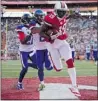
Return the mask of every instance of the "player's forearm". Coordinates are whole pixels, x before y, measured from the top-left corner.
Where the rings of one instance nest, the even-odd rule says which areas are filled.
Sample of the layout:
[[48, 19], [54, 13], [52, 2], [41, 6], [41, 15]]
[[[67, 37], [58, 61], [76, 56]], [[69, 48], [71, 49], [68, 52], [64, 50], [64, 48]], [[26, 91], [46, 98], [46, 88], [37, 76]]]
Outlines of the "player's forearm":
[[34, 27], [33, 29], [32, 27], [31, 33], [33, 34], [40, 33], [41, 28], [39, 27]]
[[40, 32], [39, 31], [40, 36], [42, 36], [46, 38], [50, 37], [46, 34], [47, 29], [48, 30], [46, 25], [44, 23], [41, 27]]
[[41, 36], [50, 40], [51, 39], [49, 35], [47, 34], [45, 33], [47, 32], [40, 32], [40, 36]]

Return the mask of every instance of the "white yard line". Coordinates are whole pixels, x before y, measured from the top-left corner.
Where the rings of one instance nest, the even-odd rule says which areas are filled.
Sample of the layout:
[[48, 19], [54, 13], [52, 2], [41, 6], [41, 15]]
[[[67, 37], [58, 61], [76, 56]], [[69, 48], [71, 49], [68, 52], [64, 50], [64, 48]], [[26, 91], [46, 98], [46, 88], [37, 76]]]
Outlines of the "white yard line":
[[[78, 85], [79, 90], [80, 89], [93, 90], [97, 90], [97, 86], [93, 86], [83, 85]], [[67, 86], [65, 87], [69, 87], [68, 88], [72, 86], [69, 84], [63, 84]]]
[[93, 90], [97, 90], [97, 86], [93, 86], [83, 85], [79, 85], [78, 88], [80, 89]]

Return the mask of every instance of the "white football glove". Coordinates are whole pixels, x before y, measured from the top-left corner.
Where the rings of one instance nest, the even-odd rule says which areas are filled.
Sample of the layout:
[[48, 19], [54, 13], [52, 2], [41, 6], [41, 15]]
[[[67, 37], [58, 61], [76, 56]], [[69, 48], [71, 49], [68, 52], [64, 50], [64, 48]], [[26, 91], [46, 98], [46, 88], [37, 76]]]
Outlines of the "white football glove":
[[52, 40], [56, 39], [60, 34], [59, 31], [57, 34], [53, 35], [50, 36]]

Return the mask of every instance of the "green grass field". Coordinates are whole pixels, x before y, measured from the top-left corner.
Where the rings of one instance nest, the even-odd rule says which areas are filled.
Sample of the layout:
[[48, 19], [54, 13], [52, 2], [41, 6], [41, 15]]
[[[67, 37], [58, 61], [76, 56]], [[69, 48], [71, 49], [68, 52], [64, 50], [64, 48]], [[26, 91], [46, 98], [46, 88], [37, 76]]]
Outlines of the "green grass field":
[[[4, 78], [18, 78], [21, 68], [21, 62], [18, 60], [9, 60], [5, 61], [1, 61], [1, 77]], [[76, 60], [75, 63], [76, 70], [77, 72], [77, 76], [97, 76], [97, 66], [91, 61], [87, 61], [81, 60], [83, 61]], [[54, 71], [56, 70], [49, 71], [45, 70], [45, 75], [46, 77], [49, 76], [53, 77], [54, 75], [55, 77], [59, 76], [63, 77], [64, 76], [68, 76], [67, 69], [66, 70], [66, 65], [64, 65], [64, 67], [62, 71], [58, 72]], [[33, 69], [30, 67], [29, 68], [28, 72], [25, 77], [27, 78], [30, 77], [28, 78], [37, 77], [37, 70]]]

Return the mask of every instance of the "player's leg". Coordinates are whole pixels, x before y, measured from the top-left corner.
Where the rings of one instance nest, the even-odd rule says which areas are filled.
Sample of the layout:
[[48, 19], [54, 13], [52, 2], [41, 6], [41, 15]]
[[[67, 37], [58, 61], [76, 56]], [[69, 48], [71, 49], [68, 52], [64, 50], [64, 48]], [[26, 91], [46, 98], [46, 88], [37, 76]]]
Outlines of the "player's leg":
[[63, 67], [62, 64], [61, 58], [58, 50], [55, 48], [49, 43], [47, 43], [46, 45], [48, 52], [49, 50], [51, 60], [54, 68], [56, 71], [61, 71]]
[[72, 52], [70, 47], [68, 43], [65, 41], [65, 45], [64, 43], [59, 50], [59, 51], [61, 55], [65, 60], [68, 68], [68, 72], [72, 83], [72, 92], [75, 93], [76, 96], [80, 96], [80, 94], [77, 87], [76, 73], [76, 70], [74, 66], [72, 56]]
[[90, 60], [90, 53], [88, 53], [88, 60]]
[[37, 50], [36, 53], [36, 57], [38, 69], [38, 75], [40, 82], [39, 88], [38, 89], [39, 91], [44, 89], [45, 88], [44, 79], [44, 51], [42, 50]]
[[97, 61], [96, 60], [96, 65], [98, 65], [98, 51], [97, 49], [97, 54], [96, 59]]
[[23, 90], [22, 82], [24, 77], [27, 72], [28, 68], [28, 62], [27, 64], [28, 58], [29, 53], [27, 52], [20, 52], [20, 57], [22, 65], [22, 70], [20, 72], [19, 79], [18, 80], [17, 89], [21, 90], [22, 88]]
[[86, 60], [89, 60], [88, 53], [86, 53]]
[[72, 55], [73, 61], [74, 62], [75, 55], [75, 51], [72, 51]]
[[52, 70], [53, 68], [53, 64], [51, 59], [50, 54], [47, 49], [45, 50], [44, 50], [45, 62], [45, 66], [47, 70]]
[[90, 60], [90, 52], [88, 53], [86, 53], [86, 59], [89, 60]]
[[29, 59], [30, 59], [32, 63], [28, 63], [28, 67], [31, 67], [35, 69], [39, 69], [37, 67], [36, 57], [36, 53], [37, 52], [34, 51], [30, 52], [29, 57]]
[[98, 51], [96, 51], [95, 62], [96, 66], [97, 65], [98, 59]]
[[96, 65], [97, 63], [98, 54], [97, 51], [93, 51], [93, 55], [95, 63]]

